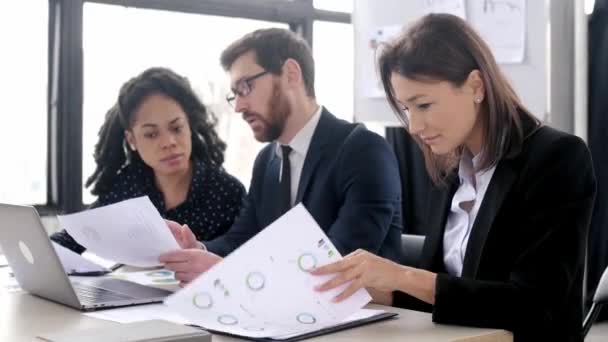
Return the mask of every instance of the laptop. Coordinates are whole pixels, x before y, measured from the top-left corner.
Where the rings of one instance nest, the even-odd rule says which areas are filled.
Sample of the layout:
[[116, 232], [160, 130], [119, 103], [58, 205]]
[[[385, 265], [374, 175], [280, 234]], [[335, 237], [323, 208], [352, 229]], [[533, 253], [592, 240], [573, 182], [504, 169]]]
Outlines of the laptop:
[[162, 302], [171, 292], [167, 290], [146, 286], [124, 280], [105, 277], [68, 277], [34, 207], [0, 204], [0, 245], [15, 276], [22, 289], [40, 297], [84, 311], [91, 311], [101, 309], [151, 303]]

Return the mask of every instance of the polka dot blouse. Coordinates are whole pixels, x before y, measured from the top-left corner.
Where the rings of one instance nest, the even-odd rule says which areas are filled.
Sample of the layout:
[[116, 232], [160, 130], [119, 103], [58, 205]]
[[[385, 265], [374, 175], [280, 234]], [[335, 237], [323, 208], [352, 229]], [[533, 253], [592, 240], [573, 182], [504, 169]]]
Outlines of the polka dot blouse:
[[[211, 240], [225, 233], [231, 226], [239, 212], [246, 193], [244, 186], [234, 177], [222, 170], [208, 166], [200, 161], [195, 161], [191, 186], [186, 200], [175, 208], [167, 210], [162, 193], [156, 187], [152, 170], [141, 163], [132, 163], [122, 168], [110, 190], [99, 195], [98, 199], [92, 204], [91, 208], [100, 207], [128, 199], [147, 195], [163, 218], [175, 221], [189, 226], [199, 241]], [[85, 249], [80, 245], [64, 230], [50, 236], [52, 240], [78, 253], [82, 253]]]

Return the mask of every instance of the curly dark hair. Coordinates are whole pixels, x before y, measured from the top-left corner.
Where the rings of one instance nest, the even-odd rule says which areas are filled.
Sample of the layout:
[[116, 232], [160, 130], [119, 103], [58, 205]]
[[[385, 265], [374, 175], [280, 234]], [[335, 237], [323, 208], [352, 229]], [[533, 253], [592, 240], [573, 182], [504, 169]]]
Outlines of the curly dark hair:
[[106, 114], [104, 123], [98, 132], [99, 140], [95, 146], [94, 157], [96, 164], [96, 169], [86, 182], [85, 186], [94, 185], [90, 193], [97, 195], [109, 189], [113, 179], [121, 168], [127, 163], [140, 162], [145, 165], [138, 153], [127, 148], [124, 133], [133, 124], [133, 114], [139, 106], [148, 96], [159, 93], [169, 97], [178, 103], [186, 113], [192, 132], [192, 157], [202, 161], [207, 164], [221, 169], [224, 161], [224, 152], [227, 145], [220, 139], [215, 130], [217, 119], [213, 113], [207, 110], [195, 93], [187, 79], [166, 68], [154, 67], [146, 70], [123, 85], [120, 90], [117, 103], [112, 106]]

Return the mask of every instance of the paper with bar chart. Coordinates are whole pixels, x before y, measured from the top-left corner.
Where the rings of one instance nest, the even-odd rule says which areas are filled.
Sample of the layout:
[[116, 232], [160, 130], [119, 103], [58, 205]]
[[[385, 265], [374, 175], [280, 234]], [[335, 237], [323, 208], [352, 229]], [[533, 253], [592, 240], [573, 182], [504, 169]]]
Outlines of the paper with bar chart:
[[253, 337], [271, 337], [316, 330], [336, 324], [357, 311], [372, 299], [363, 288], [348, 299], [339, 303], [332, 302], [333, 298], [346, 288], [347, 284], [328, 292], [320, 293], [314, 290], [314, 286], [322, 283], [333, 276], [312, 276], [308, 271], [312, 268], [334, 262], [342, 258], [338, 251], [301, 203], [289, 211], [223, 260], [183, 289], [168, 298], [165, 303], [193, 323], [205, 328], [237, 335]]

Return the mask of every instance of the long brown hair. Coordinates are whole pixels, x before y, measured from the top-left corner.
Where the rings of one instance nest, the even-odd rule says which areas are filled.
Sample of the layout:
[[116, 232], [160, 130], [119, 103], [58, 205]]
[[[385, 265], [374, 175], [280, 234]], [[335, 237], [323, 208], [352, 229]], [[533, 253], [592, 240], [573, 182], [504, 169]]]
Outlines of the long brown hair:
[[[480, 159], [479, 169], [486, 169], [495, 165], [502, 159], [518, 153], [525, 137], [522, 126], [522, 120], [532, 120], [537, 127], [540, 123], [523, 105], [515, 92], [500, 70], [488, 46], [476, 32], [463, 20], [457, 16], [446, 14], [429, 14], [416, 21], [399, 37], [389, 43], [382, 45], [378, 63], [380, 76], [390, 105], [406, 129], [409, 125], [406, 115], [398, 104], [394, 90], [390, 81], [392, 72], [413, 80], [427, 80], [447, 81], [457, 87], [462, 86], [472, 71], [479, 70], [485, 89], [484, 100], [481, 105], [481, 113], [484, 144], [483, 154]], [[462, 147], [447, 155], [434, 155], [428, 146], [417, 137], [413, 136], [422, 149], [428, 174], [436, 184], [442, 183], [445, 178], [456, 166], [462, 152]]]

